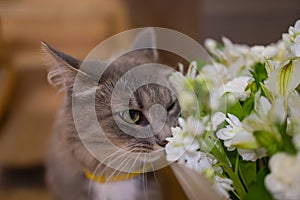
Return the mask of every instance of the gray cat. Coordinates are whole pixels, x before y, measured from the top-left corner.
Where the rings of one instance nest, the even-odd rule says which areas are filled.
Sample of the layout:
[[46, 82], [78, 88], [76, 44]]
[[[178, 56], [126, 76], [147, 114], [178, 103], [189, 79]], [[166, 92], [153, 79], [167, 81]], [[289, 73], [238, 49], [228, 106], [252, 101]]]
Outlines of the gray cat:
[[[160, 184], [156, 179], [154, 172], [142, 172], [135, 174], [116, 169], [98, 161], [83, 144], [78, 134], [74, 121], [74, 116], [72, 112], [72, 99], [76, 75], [83, 80], [94, 79], [91, 71], [81, 71], [80, 67], [82, 62], [56, 50], [47, 44], [41, 43], [47, 59], [49, 68], [48, 79], [50, 83], [66, 94], [54, 128], [54, 133], [50, 145], [46, 161], [48, 185], [55, 199], [72, 200], [98, 199], [103, 200], [111, 199], [115, 200], [154, 199], [158, 200], [163, 198]], [[138, 65], [157, 62], [157, 52], [151, 48], [133, 51], [115, 60], [107, 69], [97, 83], [95, 93], [95, 109], [98, 120], [106, 137], [116, 146], [128, 152], [143, 153], [151, 153], [162, 149], [166, 144], [166, 138], [171, 136], [170, 127], [174, 126], [177, 120], [180, 109], [177, 99], [173, 92], [166, 87], [156, 84], [146, 84], [133, 91], [129, 99], [128, 109], [117, 113], [113, 113], [111, 103], [113, 97], [115, 102], [122, 101], [128, 92], [127, 86], [135, 82], [136, 77], [126, 80], [118, 93], [113, 94], [114, 87], [124, 74]], [[165, 123], [159, 131], [155, 132], [155, 123], [159, 122], [153, 118], [157, 118], [150, 110], [151, 106], [160, 104], [165, 110], [166, 118]], [[149, 42], [154, 43], [153, 31], [147, 30], [140, 34], [133, 45], [135, 46]], [[137, 137], [125, 133], [118, 123], [128, 128], [132, 133], [137, 132], [146, 127], [154, 134], [148, 137]], [[107, 152], [105, 143], [100, 141], [96, 146], [100, 148], [99, 154]], [[158, 78], [167, 80], [170, 74], [156, 71]], [[103, 67], [101, 62], [91, 62], [90, 65], [95, 68]], [[97, 179], [105, 174], [113, 180], [103, 179], [102, 183]], [[88, 138], [91, 142], [94, 138]]]

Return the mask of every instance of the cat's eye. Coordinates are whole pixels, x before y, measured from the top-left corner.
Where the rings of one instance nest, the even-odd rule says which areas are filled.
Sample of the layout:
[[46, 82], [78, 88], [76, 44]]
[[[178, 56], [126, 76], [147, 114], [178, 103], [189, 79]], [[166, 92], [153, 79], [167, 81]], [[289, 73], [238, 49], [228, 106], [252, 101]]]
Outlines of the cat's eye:
[[120, 116], [125, 122], [133, 124], [134, 123], [138, 122], [139, 118], [140, 120], [141, 115], [140, 111], [134, 110], [127, 110], [119, 113]]
[[175, 106], [176, 102], [173, 102], [172, 104], [167, 107], [167, 111], [170, 112]]

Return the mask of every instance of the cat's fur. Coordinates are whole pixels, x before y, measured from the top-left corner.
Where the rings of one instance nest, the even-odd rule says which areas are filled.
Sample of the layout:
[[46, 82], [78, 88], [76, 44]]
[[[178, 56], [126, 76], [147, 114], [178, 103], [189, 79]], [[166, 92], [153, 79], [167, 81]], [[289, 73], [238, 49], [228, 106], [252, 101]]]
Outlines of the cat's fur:
[[[92, 156], [82, 143], [75, 127], [72, 111], [72, 99], [73, 85], [75, 78], [78, 73], [82, 73], [82, 77], [89, 79], [94, 75], [85, 72], [81, 72], [79, 68], [82, 62], [58, 51], [44, 43], [42, 45], [48, 62], [49, 70], [48, 78], [51, 84], [55, 86], [61, 91], [66, 93], [65, 99], [57, 118], [46, 161], [47, 171], [47, 181], [51, 191], [56, 199], [68, 200], [101, 199], [126, 199], [130, 200], [139, 199], [162, 199], [160, 187], [157, 181], [152, 173], [146, 173], [125, 181], [113, 182], [105, 183], [101, 184], [97, 183], [89, 184], [89, 180], [84, 175], [84, 170], [87, 169], [93, 172], [97, 168], [98, 174], [105, 169], [107, 174], [115, 173], [115, 170], [111, 169], [107, 170], [107, 167]], [[180, 109], [177, 101], [175, 95], [166, 88], [155, 84], [150, 84], [140, 87], [135, 91], [130, 103], [130, 109], [141, 110], [145, 119], [136, 127], [143, 126], [152, 126], [151, 116], [148, 109], [155, 104], [160, 104], [168, 111], [166, 124], [160, 132], [155, 136], [148, 138], [137, 138], [123, 133], [116, 124], [111, 108], [111, 101], [112, 91], [116, 83], [124, 73], [138, 65], [149, 63], [157, 62], [157, 52], [151, 49], [135, 50], [115, 60], [105, 72], [99, 81], [99, 86], [96, 91], [95, 100], [95, 108], [98, 119], [103, 130], [108, 138], [116, 145], [129, 151], [140, 152], [150, 152], [163, 148], [165, 142], [165, 138], [171, 136], [170, 126], [171, 128], [176, 121]], [[153, 32], [150, 30], [141, 33], [134, 45], [139, 45], [139, 43], [154, 42]], [[102, 67], [99, 61], [98, 66], [93, 63], [96, 67]], [[119, 100], [123, 98], [120, 92]], [[130, 81], [135, 81], [135, 76]], [[130, 83], [124, 82], [125, 85]]]

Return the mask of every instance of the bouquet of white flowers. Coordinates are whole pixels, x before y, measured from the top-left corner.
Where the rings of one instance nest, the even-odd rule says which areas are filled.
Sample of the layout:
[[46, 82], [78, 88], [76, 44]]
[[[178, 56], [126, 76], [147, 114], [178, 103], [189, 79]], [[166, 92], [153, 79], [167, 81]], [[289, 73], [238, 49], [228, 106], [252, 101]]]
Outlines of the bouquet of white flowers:
[[178, 121], [179, 126], [172, 129], [173, 137], [169, 138], [169, 142], [166, 147], [167, 159], [171, 162], [175, 161], [205, 175], [217, 190], [227, 199], [273, 199], [300, 200], [300, 87], [298, 87], [300, 80], [300, 19], [294, 26], [289, 28], [288, 33], [284, 34], [281, 41], [267, 46], [252, 46], [233, 44], [228, 38], [222, 38], [223, 45], [211, 39], [205, 40], [205, 46], [212, 59], [212, 63], [204, 63], [200, 61], [195, 61], [191, 63], [186, 74], [182, 70], [171, 77], [171, 81], [178, 90], [180, 104], [182, 109], [181, 116]]

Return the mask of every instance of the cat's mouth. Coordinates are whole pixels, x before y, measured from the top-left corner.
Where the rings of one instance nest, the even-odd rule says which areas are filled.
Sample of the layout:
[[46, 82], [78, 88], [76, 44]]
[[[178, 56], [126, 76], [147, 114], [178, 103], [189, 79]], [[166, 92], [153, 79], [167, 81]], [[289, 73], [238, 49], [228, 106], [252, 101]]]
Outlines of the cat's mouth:
[[138, 143], [131, 148], [130, 151], [136, 153], [150, 153], [154, 151], [159, 150], [164, 148], [168, 142], [167, 140], [160, 140], [156, 138], [154, 140], [150, 142], [148, 141], [142, 141], [144, 140], [138, 141]]
[[131, 152], [136, 153], [149, 153], [153, 151], [154, 149], [152, 147], [145, 145], [138, 145], [138, 146], [132, 149]]

